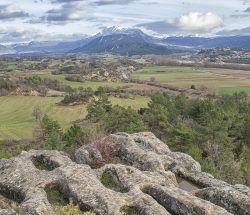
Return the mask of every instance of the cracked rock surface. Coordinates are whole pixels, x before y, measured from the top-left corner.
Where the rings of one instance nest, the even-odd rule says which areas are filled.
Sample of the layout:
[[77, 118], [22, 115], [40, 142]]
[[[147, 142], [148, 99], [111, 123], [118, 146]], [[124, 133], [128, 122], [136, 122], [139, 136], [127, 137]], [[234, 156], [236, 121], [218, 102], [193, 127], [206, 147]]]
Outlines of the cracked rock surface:
[[117, 215], [128, 214], [126, 208], [133, 208], [141, 215], [227, 215], [232, 214], [241, 215], [250, 214], [250, 189], [243, 185], [230, 185], [214, 178], [210, 175], [201, 171], [200, 164], [184, 153], [171, 152], [167, 145], [162, 142], [151, 133], [142, 133], [132, 134], [118, 133], [107, 137], [90, 145], [83, 146], [75, 152], [76, 162], [72, 161], [65, 153], [56, 151], [34, 151], [25, 152], [14, 158], [0, 160], [0, 215], [12, 215], [20, 211], [24, 214], [31, 215], [39, 215], [52, 209], [54, 203], [50, 198], [48, 190], [56, 189], [65, 202], [79, 205], [82, 211], [92, 211], [99, 215]]

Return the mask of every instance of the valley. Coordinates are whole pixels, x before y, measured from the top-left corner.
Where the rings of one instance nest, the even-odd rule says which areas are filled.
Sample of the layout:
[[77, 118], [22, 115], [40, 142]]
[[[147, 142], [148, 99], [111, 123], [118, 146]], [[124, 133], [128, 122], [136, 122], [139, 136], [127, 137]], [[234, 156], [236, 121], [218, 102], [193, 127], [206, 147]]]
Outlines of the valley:
[[[2, 77], [8, 77], [14, 80], [24, 77], [32, 77], [37, 76], [44, 79], [56, 80], [59, 85], [69, 87], [73, 90], [80, 88], [90, 88], [95, 91], [100, 87], [104, 88], [119, 89], [127, 96], [120, 97], [119, 94], [110, 96], [110, 100], [114, 105], [118, 104], [125, 107], [131, 106], [135, 110], [146, 107], [149, 100], [149, 96], [158, 91], [165, 90], [159, 87], [150, 86], [156, 84], [166, 84], [171, 89], [174, 95], [179, 88], [185, 92], [192, 90], [203, 93], [230, 94], [243, 91], [250, 94], [250, 74], [248, 71], [224, 69], [220, 68], [209, 68], [177, 66], [146, 66], [142, 64], [136, 70], [132, 72], [130, 77], [126, 80], [119, 79], [115, 82], [106, 80], [100, 81], [93, 80], [75, 81], [66, 80], [69, 75], [73, 77], [77, 74], [84, 77], [84, 73], [81, 70], [62, 74], [56, 72], [61, 64], [60, 60], [53, 59], [47, 62], [45, 68], [36, 68], [38, 61], [9, 62], [4, 66], [12, 70], [6, 73], [2, 72]], [[13, 140], [30, 139], [33, 137], [34, 129], [37, 125], [37, 123], [32, 115], [34, 108], [39, 107], [51, 118], [58, 121], [63, 129], [68, 129], [76, 120], [84, 119], [87, 113], [86, 108], [88, 104], [82, 104], [70, 106], [65, 106], [59, 105], [60, 102], [67, 93], [63, 90], [59, 91], [48, 88], [46, 96], [39, 96], [39, 93], [32, 96], [29, 92], [26, 95], [13, 93], [6, 95], [0, 97], [0, 117], [1, 121], [0, 128], [0, 141]], [[64, 67], [67, 67], [73, 63], [77, 65], [86, 65], [81, 63], [81, 59], [72, 61], [68, 58], [64, 63]], [[108, 61], [119, 62], [116, 57], [107, 59], [99, 60], [106, 62]], [[150, 83], [138, 83], [138, 81], [146, 81]], [[94, 69], [90, 74], [95, 74]], [[33, 68], [28, 71], [27, 68]], [[132, 64], [136, 64], [135, 60]], [[173, 91], [171, 87], [174, 87]]]
[[[178, 60], [154, 56], [126, 57], [107, 55], [109, 56], [92, 56], [73, 58], [69, 57], [65, 58], [11, 59], [0, 61], [0, 158], [8, 159], [20, 155], [23, 151], [38, 150], [65, 151], [71, 158], [79, 147], [88, 147], [92, 145], [102, 151], [102, 155], [110, 162], [115, 151], [106, 147], [105, 136], [121, 132], [121, 136], [133, 133], [151, 131], [161, 140], [163, 145], [167, 144], [174, 152], [179, 151], [190, 155], [200, 163], [202, 170], [211, 174], [220, 179], [230, 183], [250, 184], [249, 177], [248, 145], [249, 137], [249, 103], [250, 87], [249, 71], [236, 69], [234, 64], [231, 69], [221, 67], [216, 68], [193, 64], [189, 65], [179, 64]], [[47, 193], [52, 205], [57, 204], [53, 198], [59, 198], [55, 187]], [[181, 189], [199, 189], [187, 180], [177, 186]], [[38, 168], [48, 168], [39, 160], [33, 164]], [[9, 201], [3, 200], [4, 204], [0, 207], [6, 207]], [[137, 140], [138, 147], [142, 143]]]

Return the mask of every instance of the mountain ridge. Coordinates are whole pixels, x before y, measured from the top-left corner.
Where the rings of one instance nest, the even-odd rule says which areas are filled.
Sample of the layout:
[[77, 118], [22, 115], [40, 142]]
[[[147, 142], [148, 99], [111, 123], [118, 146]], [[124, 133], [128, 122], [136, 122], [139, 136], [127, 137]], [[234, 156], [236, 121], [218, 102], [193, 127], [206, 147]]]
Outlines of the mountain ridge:
[[16, 44], [6, 46], [2, 45], [0, 48], [0, 55], [11, 54], [45, 54], [49, 53], [54, 54], [103, 54], [108, 53], [118, 55], [138, 55], [153, 54], [160, 55], [184, 52], [197, 51], [208, 48], [239, 48], [250, 49], [250, 36], [245, 35], [243, 36], [227, 36], [205, 37], [179, 36], [160, 38], [148, 35], [138, 28], [125, 28], [112, 27], [108, 28], [105, 28], [98, 34], [80, 39], [68, 41], [33, 41], [28, 43]]

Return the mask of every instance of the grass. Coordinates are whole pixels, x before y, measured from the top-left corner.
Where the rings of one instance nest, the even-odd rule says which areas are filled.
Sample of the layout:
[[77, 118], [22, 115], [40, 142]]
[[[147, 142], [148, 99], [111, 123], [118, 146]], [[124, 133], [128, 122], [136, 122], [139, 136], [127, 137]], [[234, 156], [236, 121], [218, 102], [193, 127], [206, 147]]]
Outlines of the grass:
[[202, 87], [206, 87], [212, 92], [227, 93], [231, 94], [235, 92], [246, 91], [250, 96], [250, 80], [249, 78], [250, 72], [233, 70], [219, 69], [198, 68], [186, 67], [170, 67], [164, 66], [160, 67], [156, 66], [154, 67], [146, 67], [140, 70], [133, 74], [133, 79], [145, 80], [149, 80], [152, 78], [161, 83], [167, 84], [179, 87], [183, 87], [190, 88], [191, 85], [195, 85], [197, 88]]
[[58, 98], [50, 97], [34, 97], [12, 96], [9, 97], [0, 97], [0, 117], [1, 121], [0, 126], [0, 140], [7, 139], [13, 139], [17, 140], [22, 139], [28, 139], [32, 137], [32, 133], [37, 124], [34, 119], [32, 115], [33, 110], [36, 106], [40, 106], [44, 112], [54, 119], [58, 120], [62, 127], [65, 128], [69, 127], [72, 121], [79, 119], [82, 115], [82, 117], [86, 114], [86, 110], [84, 106], [68, 107], [63, 107], [55, 105], [63, 98], [57, 97]]
[[[62, 97], [36, 97], [26, 96], [28, 97], [20, 96], [7, 96], [5, 97], [0, 97], [0, 140], [11, 140], [30, 139], [37, 124], [32, 114], [33, 111], [36, 106], [40, 106], [47, 115], [53, 119], [58, 121], [63, 128], [64, 129], [68, 128], [72, 123], [72, 122], [85, 117], [87, 113], [86, 109], [86, 105], [68, 106], [59, 106], [55, 104], [61, 101]], [[146, 107], [149, 100], [150, 99], [146, 97], [137, 96], [133, 99], [123, 99], [111, 97], [110, 99], [113, 105], [118, 104], [125, 107], [130, 106], [135, 109], [139, 109], [141, 107]]]
[[42, 160], [42, 158], [41, 158], [35, 157], [37, 158], [33, 158], [32, 161], [35, 167], [40, 170], [44, 170], [49, 171], [53, 170], [53, 168]]
[[250, 86], [248, 87], [244, 87], [246, 86], [240, 87], [241, 86], [237, 87], [224, 87], [216, 89], [215, 92], [221, 93], [224, 94], [232, 94], [236, 92], [241, 92], [243, 91], [250, 95]]
[[124, 207], [121, 209], [121, 213], [124, 215], [140, 215], [139, 209], [136, 207], [134, 207], [130, 206], [132, 207], [125, 206], [127, 207]]
[[51, 187], [46, 187], [45, 190], [47, 194], [47, 197], [50, 203], [50, 204], [54, 205], [63, 206], [68, 204], [67, 200], [64, 198], [63, 194], [62, 194], [57, 186], [53, 186]]
[[95, 215], [94, 213], [90, 212], [83, 212], [78, 208], [80, 207], [71, 204], [63, 207], [58, 207], [54, 209], [55, 210], [51, 212], [47, 212], [42, 215]]
[[101, 177], [101, 183], [106, 187], [113, 190], [117, 190], [118, 188], [118, 187], [114, 180], [111, 172], [107, 170], [108, 171], [104, 171]]

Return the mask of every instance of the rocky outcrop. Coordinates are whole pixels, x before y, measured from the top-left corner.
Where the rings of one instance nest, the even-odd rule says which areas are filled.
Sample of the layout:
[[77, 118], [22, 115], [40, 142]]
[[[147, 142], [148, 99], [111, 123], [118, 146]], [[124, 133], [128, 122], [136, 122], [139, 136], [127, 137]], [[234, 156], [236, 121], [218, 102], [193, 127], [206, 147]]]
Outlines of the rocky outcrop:
[[71, 203], [79, 205], [80, 209], [84, 211], [92, 210], [99, 215], [117, 215], [128, 214], [132, 210], [143, 215], [166, 215], [170, 214], [179, 215], [209, 215], [250, 214], [250, 201], [249, 188], [242, 185], [230, 185], [222, 181], [214, 179], [211, 175], [202, 172], [199, 164], [186, 154], [171, 152], [169, 148], [151, 133], [141, 133], [130, 135], [122, 133], [106, 137], [89, 145], [84, 146], [77, 150], [75, 156], [75, 163], [65, 153], [56, 151], [34, 151], [24, 152], [17, 157], [7, 160], [0, 160], [0, 196], [8, 200], [3, 204], [0, 197], [0, 215], [14, 214], [10, 204], [15, 203], [18, 210], [25, 214], [41, 214], [45, 211], [50, 210], [55, 202], [51, 199], [50, 190], [55, 191], [65, 203]]

